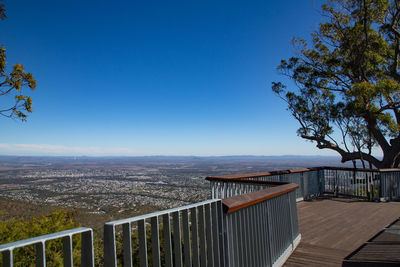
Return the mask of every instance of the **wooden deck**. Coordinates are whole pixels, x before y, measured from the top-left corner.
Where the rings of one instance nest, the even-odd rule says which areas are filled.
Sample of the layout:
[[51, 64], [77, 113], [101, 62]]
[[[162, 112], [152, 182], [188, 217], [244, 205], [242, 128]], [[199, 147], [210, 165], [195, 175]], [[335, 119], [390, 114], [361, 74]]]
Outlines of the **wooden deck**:
[[300, 230], [302, 237], [300, 244], [285, 264], [285, 266], [341, 266], [343, 258], [356, 249], [386, 226], [391, 223], [396, 219], [400, 217], [400, 202], [396, 202], [380, 203], [338, 198], [322, 199], [309, 201], [305, 201], [297, 203]]

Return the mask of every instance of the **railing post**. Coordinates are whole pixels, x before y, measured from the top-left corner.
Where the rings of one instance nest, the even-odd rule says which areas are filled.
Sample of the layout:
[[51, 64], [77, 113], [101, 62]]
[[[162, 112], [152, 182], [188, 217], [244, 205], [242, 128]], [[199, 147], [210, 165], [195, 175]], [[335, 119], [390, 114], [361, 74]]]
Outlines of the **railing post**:
[[9, 250], [2, 252], [2, 266], [6, 267], [10, 267], [13, 266], [13, 252], [12, 250]]
[[292, 212], [290, 193], [291, 194], [290, 192], [286, 194], [287, 198], [287, 200], [289, 211], [290, 228], [292, 248], [294, 247], [294, 240], [295, 236], [294, 238], [293, 228], [295, 227], [293, 227]]
[[207, 259], [207, 266], [214, 266], [214, 262], [213, 257], [214, 257], [213, 253], [213, 249], [212, 230], [211, 204], [206, 204], [205, 206], [205, 210], [206, 230], [206, 239]]
[[383, 197], [383, 193], [382, 186], [383, 188], [382, 174], [383, 173], [379, 172], [379, 197], [378, 197], [380, 201], [381, 201]]
[[122, 235], [123, 241], [123, 248], [124, 266], [127, 267], [132, 267], [132, 245], [131, 228], [131, 223], [127, 223], [122, 225], [123, 231], [123, 237]]
[[306, 186], [307, 182], [305, 182], [305, 176], [303, 172], [299, 173], [300, 175], [300, 184], [301, 182], [300, 186], [303, 199], [306, 199], [305, 188], [305, 184]]
[[183, 230], [184, 250], [184, 265], [187, 266], [192, 266], [191, 248], [190, 243], [190, 228], [188, 210], [183, 210], [182, 213], [182, 226]]
[[274, 243], [272, 239], [272, 227], [271, 222], [272, 224], [271, 208], [271, 204], [272, 203], [268, 202], [266, 204], [267, 210], [267, 221], [268, 237], [269, 241], [268, 243], [268, 247], [270, 255], [270, 261], [269, 266], [272, 266], [274, 262], [274, 256], [275, 256], [272, 249], [272, 246]]
[[[164, 244], [165, 264], [166, 267], [172, 267], [173, 265], [172, 245], [171, 236], [170, 216], [168, 213], [163, 215], [163, 224]], [[193, 240], [197, 239], [197, 230], [195, 235], [193, 232]], [[195, 224], [194, 225], [192, 220], [192, 227], [197, 227], [197, 220]], [[195, 244], [193, 241], [193, 251], [197, 251], [195, 249]], [[193, 215], [193, 210], [192, 212], [192, 217]], [[196, 265], [193, 266], [197, 267]]]
[[151, 227], [151, 239], [152, 255], [152, 259], [153, 267], [159, 267], [161, 266], [160, 257], [160, 252], [159, 233], [159, 227], [158, 216], [155, 216], [150, 219]]
[[63, 245], [63, 262], [65, 267], [67, 266], [71, 267], [73, 266], [73, 262], [72, 245], [72, 236], [67, 236], [62, 239]]
[[82, 242], [81, 247], [81, 266], [94, 266], [94, 258], [93, 243], [93, 239], [92, 230], [84, 232], [81, 235]]
[[365, 172], [365, 177], [367, 181], [367, 196], [369, 201], [373, 200], [372, 199], [371, 189], [370, 186], [371, 188], [371, 183], [370, 179], [367, 172], [366, 174]]
[[105, 224], [104, 227], [104, 266], [107, 267], [115, 267], [117, 266], [115, 237], [115, 229], [114, 225], [109, 225]]
[[182, 258], [182, 252], [181, 235], [181, 231], [180, 216], [179, 211], [175, 211], [177, 212], [172, 213], [173, 221], [173, 234], [174, 254], [174, 266], [180, 267], [183, 265]]
[[200, 251], [200, 266], [206, 266], [207, 262], [206, 255], [206, 244], [205, 235], [206, 237], [205, 224], [204, 207], [203, 205], [198, 207], [198, 213], [199, 227], [199, 231]]
[[218, 229], [219, 236], [218, 238], [219, 242], [220, 256], [220, 266], [223, 267], [227, 265], [225, 263], [224, 265], [226, 249], [225, 243], [226, 244], [225, 239], [226, 241], [226, 230], [224, 226], [225, 224], [224, 219], [225, 221], [225, 216], [223, 216], [222, 203], [221, 199], [219, 202], [218, 200], [216, 207], [217, 211]]
[[318, 173], [319, 189], [319, 191], [320, 195], [324, 194], [325, 190], [325, 169], [319, 169], [317, 173]]
[[143, 220], [138, 220], [138, 225], [139, 245], [139, 263], [141, 267], [147, 267], [148, 265], [147, 246], [146, 228], [146, 224], [145, 219], [141, 219]]
[[41, 242], [36, 244], [36, 266], [39, 267], [45, 267], [46, 265], [45, 247], [45, 243], [43, 242]]

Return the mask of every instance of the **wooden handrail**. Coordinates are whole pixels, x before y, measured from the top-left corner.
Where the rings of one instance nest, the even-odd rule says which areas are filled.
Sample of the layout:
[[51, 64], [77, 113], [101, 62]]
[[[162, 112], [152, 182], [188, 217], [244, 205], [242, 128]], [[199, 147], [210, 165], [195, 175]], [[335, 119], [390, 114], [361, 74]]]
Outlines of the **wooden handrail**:
[[268, 172], [253, 173], [241, 174], [226, 175], [220, 176], [212, 176], [206, 177], [206, 180], [210, 180], [208, 181], [215, 180], [237, 180], [249, 178], [253, 178], [278, 175], [294, 173], [299, 172], [307, 172], [311, 170], [309, 169], [298, 169], [294, 170], [284, 170]]
[[300, 187], [294, 183], [285, 183], [285, 184], [270, 188], [258, 191], [240, 195], [235, 196], [227, 198], [222, 200], [223, 208], [225, 213], [230, 213], [235, 211], [261, 202], [281, 195], [295, 190]]
[[283, 170], [267, 172], [252, 173], [240, 174], [225, 175], [219, 176], [212, 176], [206, 177], [206, 180], [213, 181], [218, 181], [239, 180], [243, 179], [252, 178], [265, 177], [279, 175], [295, 173], [303, 173], [312, 171], [325, 170], [342, 170], [346, 171], [369, 172], [383, 172], [396, 170], [400, 171], [400, 169], [388, 169], [390, 170], [382, 169], [383, 170], [375, 169], [367, 169], [353, 168], [337, 167], [323, 166], [321, 167], [314, 167], [298, 169], [287, 170]]
[[[210, 181], [223, 182], [239, 184], [247, 184], [262, 185], [273, 186], [277, 186], [285, 184], [287, 184], [287, 182], [275, 181], [268, 181], [252, 180], [234, 179], [229, 179], [221, 178], [216, 180], [212, 180]], [[253, 177], [255, 176], [250, 176]]]

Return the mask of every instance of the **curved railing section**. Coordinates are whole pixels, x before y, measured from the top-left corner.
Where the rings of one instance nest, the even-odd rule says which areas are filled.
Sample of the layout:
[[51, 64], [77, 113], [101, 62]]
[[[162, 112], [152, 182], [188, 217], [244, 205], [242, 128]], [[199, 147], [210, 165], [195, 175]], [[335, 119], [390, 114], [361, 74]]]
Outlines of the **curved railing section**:
[[[105, 266], [116, 266], [120, 263], [126, 266], [132, 266], [133, 257], [138, 257], [137, 265], [142, 266], [265, 266], [281, 266], [299, 243], [300, 237], [297, 214], [295, 191], [299, 186], [292, 183], [271, 183], [271, 187], [265, 186], [268, 182], [256, 182], [251, 185], [257, 185], [268, 188], [222, 199], [214, 199], [178, 208], [106, 223], [104, 229], [105, 245], [104, 249], [105, 261]], [[123, 245], [123, 254], [117, 255], [116, 242], [118, 235], [122, 235]], [[139, 233], [135, 239], [137, 249], [132, 249], [132, 228]], [[123, 228], [120, 231], [116, 230], [118, 226]], [[244, 182], [245, 185], [251, 184]]]
[[224, 208], [224, 220], [226, 232], [225, 236], [226, 252], [226, 266], [281, 266], [295, 249], [300, 240], [301, 236], [299, 232], [295, 191], [299, 186], [291, 183], [290, 184], [278, 185], [272, 188], [246, 194], [234, 196], [223, 200]]
[[296, 197], [297, 201], [312, 198], [324, 194], [368, 199], [371, 200], [393, 200], [400, 199], [400, 169], [386, 169], [382, 170], [370, 169], [361, 169], [330, 167], [317, 167], [315, 168], [309, 168], [268, 172], [207, 177], [206, 179], [210, 181], [212, 197], [219, 198], [219, 197], [236, 195], [242, 192], [252, 191], [245, 188], [244, 190], [239, 189], [245, 181], [252, 182], [258, 182], [262, 181], [271, 183], [272, 182], [295, 183], [299, 185], [299, 189], [296, 190]]
[[321, 190], [320, 175], [321, 170], [317, 169], [298, 169], [294, 170], [289, 170], [269, 172], [259, 173], [242, 174], [206, 177], [206, 179], [210, 182], [212, 197], [218, 198], [226, 196], [240, 195], [242, 192], [246, 193], [249, 191], [258, 191], [254, 189], [254, 184], [252, 190], [248, 190], [248, 186], [247, 183], [258, 183], [258, 190], [263, 189], [263, 187], [272, 187], [289, 183], [294, 183], [300, 186], [299, 188], [295, 193], [297, 201], [320, 195]]

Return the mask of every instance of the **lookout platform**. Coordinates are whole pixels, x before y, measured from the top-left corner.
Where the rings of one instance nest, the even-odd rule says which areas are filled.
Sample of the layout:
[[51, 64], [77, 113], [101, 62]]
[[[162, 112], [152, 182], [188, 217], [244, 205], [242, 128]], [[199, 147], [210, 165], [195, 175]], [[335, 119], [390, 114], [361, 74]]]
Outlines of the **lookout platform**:
[[325, 198], [297, 203], [300, 232], [302, 236], [301, 242], [295, 251], [283, 266], [341, 266], [344, 258], [385, 227], [400, 217], [400, 202], [390, 202], [386, 203], [376, 202], [369, 202], [357, 199], [335, 198]]

